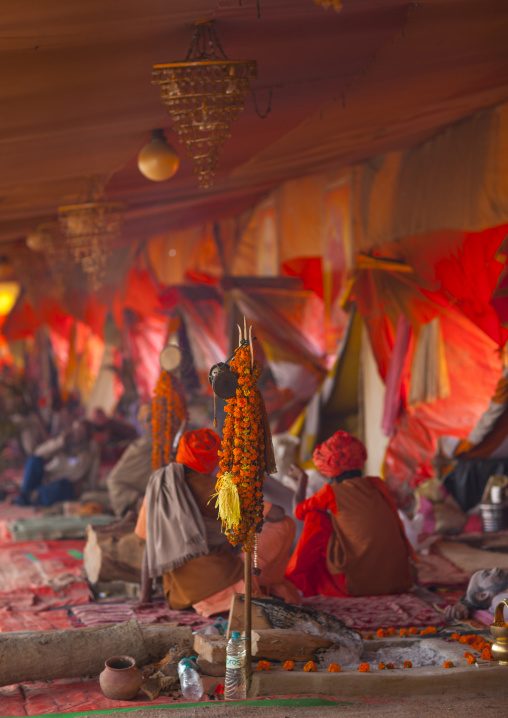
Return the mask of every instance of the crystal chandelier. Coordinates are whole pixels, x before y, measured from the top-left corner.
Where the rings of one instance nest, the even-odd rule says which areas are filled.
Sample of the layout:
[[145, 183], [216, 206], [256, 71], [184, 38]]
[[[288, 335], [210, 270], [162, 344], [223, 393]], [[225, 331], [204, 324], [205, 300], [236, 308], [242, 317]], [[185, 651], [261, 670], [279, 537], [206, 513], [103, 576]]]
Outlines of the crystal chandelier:
[[57, 293], [61, 294], [64, 290], [67, 283], [67, 279], [74, 265], [74, 259], [71, 254], [58, 222], [47, 222], [38, 226], [36, 230], [27, 237], [26, 242], [28, 248], [35, 252], [39, 252], [43, 253], [49, 268]]
[[61, 229], [67, 241], [68, 247], [76, 263], [79, 263], [87, 278], [90, 288], [94, 291], [101, 287], [106, 273], [106, 265], [116, 239], [120, 234], [124, 219], [125, 204], [117, 202], [100, 202], [94, 201], [81, 204], [63, 206], [58, 209]]
[[314, 0], [315, 4], [319, 5], [327, 9], [330, 7], [334, 7], [337, 12], [339, 12], [342, 8], [342, 1], [340, 0]]
[[180, 141], [184, 144], [187, 157], [193, 160], [200, 188], [211, 187], [225, 139], [230, 138], [230, 124], [237, 119], [244, 106], [245, 97], [250, 92], [250, 81], [257, 78], [257, 62], [251, 61], [229, 60], [222, 49], [212, 21], [207, 21], [196, 25], [190, 48], [185, 61], [153, 66], [153, 83], [160, 86], [161, 99], [167, 107]]

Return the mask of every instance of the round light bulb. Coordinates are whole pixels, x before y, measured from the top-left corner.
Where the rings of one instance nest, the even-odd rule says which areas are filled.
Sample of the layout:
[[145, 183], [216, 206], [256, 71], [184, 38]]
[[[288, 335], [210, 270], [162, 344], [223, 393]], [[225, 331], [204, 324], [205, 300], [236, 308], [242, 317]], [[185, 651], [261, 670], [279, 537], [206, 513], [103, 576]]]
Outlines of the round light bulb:
[[26, 237], [26, 244], [29, 249], [36, 252], [41, 252], [44, 248], [44, 241], [42, 236], [39, 232], [35, 231], [30, 234]]
[[140, 171], [144, 176], [153, 181], [163, 181], [172, 177], [178, 169], [180, 160], [178, 154], [171, 145], [168, 144], [162, 130], [154, 130], [151, 138], [147, 144], [140, 150], [138, 157], [138, 167]]

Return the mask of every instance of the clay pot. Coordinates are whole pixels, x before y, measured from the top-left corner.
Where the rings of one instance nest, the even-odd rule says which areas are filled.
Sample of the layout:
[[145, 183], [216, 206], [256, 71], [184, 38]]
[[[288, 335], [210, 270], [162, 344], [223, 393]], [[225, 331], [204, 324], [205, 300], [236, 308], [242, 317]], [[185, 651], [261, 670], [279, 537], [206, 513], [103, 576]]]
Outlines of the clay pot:
[[133, 658], [128, 656], [114, 656], [105, 661], [105, 668], [100, 675], [100, 687], [106, 697], [115, 700], [131, 700], [138, 694], [142, 681], [142, 675]]

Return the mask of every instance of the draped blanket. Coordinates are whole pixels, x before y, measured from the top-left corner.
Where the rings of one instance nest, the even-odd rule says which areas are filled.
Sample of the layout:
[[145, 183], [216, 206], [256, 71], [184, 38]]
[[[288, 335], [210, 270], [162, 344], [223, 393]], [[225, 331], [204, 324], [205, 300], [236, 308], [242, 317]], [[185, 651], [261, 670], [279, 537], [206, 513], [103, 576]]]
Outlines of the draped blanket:
[[183, 464], [172, 463], [152, 473], [146, 491], [146, 551], [149, 576], [153, 578], [180, 567], [190, 560], [208, 554], [208, 548], [204, 523], [194, 498], [186, 481]]

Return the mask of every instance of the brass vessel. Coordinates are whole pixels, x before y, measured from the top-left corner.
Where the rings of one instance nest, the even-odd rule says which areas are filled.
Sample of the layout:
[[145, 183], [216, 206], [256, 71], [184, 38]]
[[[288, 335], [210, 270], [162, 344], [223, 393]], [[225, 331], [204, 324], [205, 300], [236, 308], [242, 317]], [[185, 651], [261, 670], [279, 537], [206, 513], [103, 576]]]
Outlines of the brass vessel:
[[494, 616], [494, 622], [490, 626], [490, 632], [495, 641], [492, 646], [491, 652], [494, 659], [498, 661], [500, 665], [508, 665], [508, 623], [504, 622], [504, 614], [503, 616], [504, 607], [508, 605], [508, 599], [504, 599], [497, 604]]

